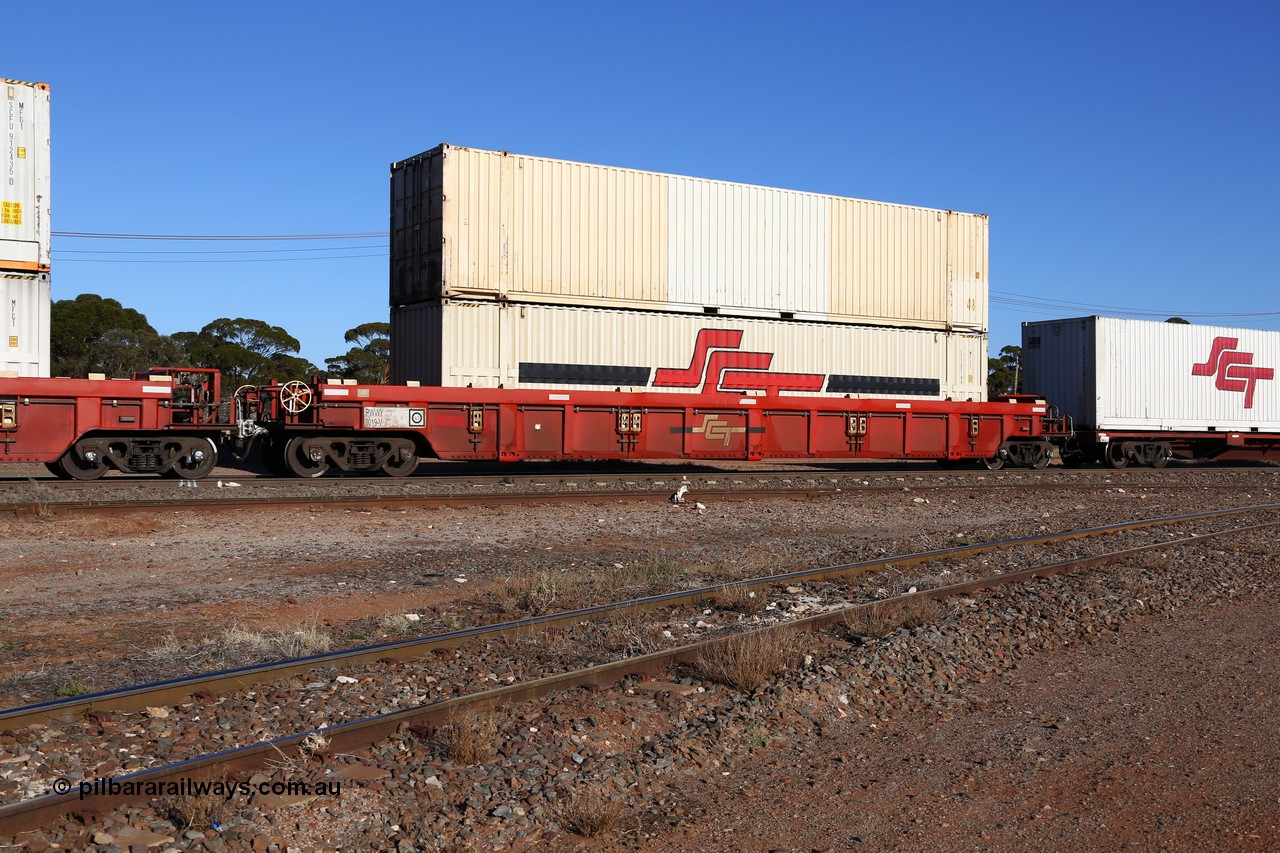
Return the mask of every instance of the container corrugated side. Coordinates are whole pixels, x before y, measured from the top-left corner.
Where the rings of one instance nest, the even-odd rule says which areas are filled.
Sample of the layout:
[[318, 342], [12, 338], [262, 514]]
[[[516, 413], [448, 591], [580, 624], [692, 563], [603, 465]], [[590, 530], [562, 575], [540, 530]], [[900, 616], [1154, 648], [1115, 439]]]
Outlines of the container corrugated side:
[[504, 304], [491, 301], [438, 301], [391, 309], [392, 381], [457, 387], [556, 388], [570, 387], [695, 393], [713, 390], [771, 394], [971, 400], [986, 399], [986, 335], [883, 327], [541, 305]]
[[48, 274], [0, 273], [0, 308], [4, 309], [0, 323], [0, 373], [34, 377], [48, 377], [50, 373], [50, 317], [51, 301], [50, 278]]
[[702, 313], [709, 308], [728, 315], [983, 331], [987, 328], [988, 219], [979, 215], [442, 145], [392, 166], [391, 305], [414, 304], [440, 298], [490, 298], [561, 305]]
[[1099, 317], [1086, 317], [1023, 324], [1024, 389], [1044, 395], [1079, 426], [1103, 430], [1280, 432], [1280, 332]]
[[3, 111], [4, 132], [0, 136], [0, 169], [3, 173], [0, 183], [0, 270], [21, 271], [40, 271], [50, 269], [50, 97], [48, 84], [0, 79], [0, 107]]

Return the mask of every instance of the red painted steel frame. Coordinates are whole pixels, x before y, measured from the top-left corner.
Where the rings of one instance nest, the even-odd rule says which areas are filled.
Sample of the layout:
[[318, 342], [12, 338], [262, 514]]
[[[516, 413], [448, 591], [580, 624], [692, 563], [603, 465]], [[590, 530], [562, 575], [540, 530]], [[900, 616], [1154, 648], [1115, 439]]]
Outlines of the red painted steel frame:
[[1095, 444], [1099, 443], [1098, 436], [1105, 434], [1111, 442], [1127, 441], [1150, 443], [1166, 443], [1172, 446], [1176, 459], [1209, 459], [1239, 461], [1280, 459], [1280, 434], [1272, 433], [1233, 431], [1192, 432], [1188, 431], [1090, 430], [1080, 434], [1082, 438]]
[[[189, 411], [175, 406], [175, 388], [168, 377], [153, 379], [0, 378], [0, 462], [52, 462], [58, 459], [79, 439], [94, 433], [117, 435], [150, 432], [202, 433], [216, 439], [217, 432], [229, 426], [212, 423], [192, 423]], [[204, 371], [207, 376], [216, 377], [216, 372]]]
[[[735, 395], [719, 393], [697, 395], [559, 390], [555, 391], [392, 386], [319, 385], [315, 406], [295, 416], [276, 409], [265, 419], [296, 435], [319, 429], [322, 434], [383, 432], [417, 437], [425, 454], [455, 460], [698, 458], [748, 460], [782, 458], [986, 459], [996, 455], [1004, 441], [1044, 437], [1045, 402], [968, 402]], [[401, 425], [372, 430], [370, 425], [396, 419]], [[410, 409], [398, 418], [388, 418], [388, 409]], [[413, 428], [403, 428], [411, 412]]]
[[114, 432], [163, 429], [170, 424], [170, 412], [159, 405], [170, 399], [171, 389], [167, 384], [115, 379], [103, 380], [18, 378], [0, 380], [0, 406], [11, 400], [16, 403], [15, 422], [0, 422], [0, 458], [10, 462], [51, 462], [59, 458], [78, 438], [96, 430], [110, 430]]
[[[486, 389], [315, 384], [312, 404], [295, 415], [280, 408], [278, 384], [259, 389], [266, 408], [258, 423], [286, 437], [345, 435], [368, 438], [394, 435], [413, 438], [421, 454], [456, 460], [701, 458], [751, 460], [777, 458], [987, 459], [996, 455], [1004, 441], [1042, 439], [1046, 406], [1042, 401], [978, 402], [684, 394]], [[162, 380], [0, 379], [0, 414], [8, 404], [12, 420], [0, 416], [0, 462], [53, 462], [85, 435], [151, 432], [191, 432], [209, 435], [230, 430], [234, 424], [184, 422], [171, 386]]]

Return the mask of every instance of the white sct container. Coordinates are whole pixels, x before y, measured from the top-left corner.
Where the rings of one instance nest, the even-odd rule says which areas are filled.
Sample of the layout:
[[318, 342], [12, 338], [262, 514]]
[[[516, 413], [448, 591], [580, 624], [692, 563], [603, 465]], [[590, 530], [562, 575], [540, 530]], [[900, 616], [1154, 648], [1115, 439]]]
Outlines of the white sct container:
[[986, 335], [854, 325], [530, 304], [504, 304], [489, 300], [440, 300], [391, 309], [392, 381], [459, 387], [556, 388], [697, 393], [719, 391], [734, 393], [904, 398], [979, 401], [986, 397]]
[[1044, 396], [1079, 427], [1107, 430], [1218, 432], [1277, 432], [1280, 428], [1280, 332], [1110, 318], [1090, 317], [1024, 323], [1022, 329], [1023, 388]]

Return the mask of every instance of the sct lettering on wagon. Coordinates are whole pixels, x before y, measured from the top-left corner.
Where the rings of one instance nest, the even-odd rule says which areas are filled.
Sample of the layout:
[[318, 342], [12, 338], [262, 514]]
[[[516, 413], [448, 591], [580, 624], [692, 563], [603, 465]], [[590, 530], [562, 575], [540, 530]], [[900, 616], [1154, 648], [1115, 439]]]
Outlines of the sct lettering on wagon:
[[368, 406], [363, 411], [364, 427], [371, 429], [422, 428], [425, 424], [425, 408], [391, 407]]

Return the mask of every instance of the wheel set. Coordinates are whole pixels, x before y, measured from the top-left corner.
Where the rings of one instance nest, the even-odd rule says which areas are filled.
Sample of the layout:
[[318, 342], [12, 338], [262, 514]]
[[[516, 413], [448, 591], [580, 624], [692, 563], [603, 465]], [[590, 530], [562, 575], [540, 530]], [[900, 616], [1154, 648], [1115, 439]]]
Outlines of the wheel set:
[[333, 469], [350, 474], [372, 474], [380, 472], [395, 478], [407, 477], [417, 469], [419, 459], [416, 446], [409, 438], [389, 437], [372, 440], [339, 436], [317, 438], [300, 436], [272, 436], [262, 445], [261, 456], [264, 467], [274, 476], [289, 476], [306, 479], [320, 478]]
[[180, 436], [168, 435], [161, 437], [108, 437], [83, 440], [75, 444], [54, 462], [46, 463], [46, 468], [59, 478], [86, 481], [99, 479], [113, 468], [127, 474], [159, 474], [163, 477], [194, 480], [207, 476], [217, 465], [218, 453], [214, 442], [206, 436]]

